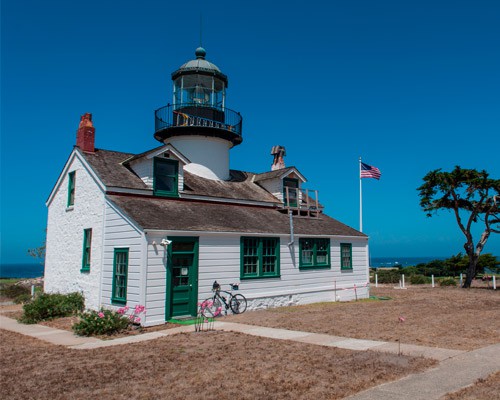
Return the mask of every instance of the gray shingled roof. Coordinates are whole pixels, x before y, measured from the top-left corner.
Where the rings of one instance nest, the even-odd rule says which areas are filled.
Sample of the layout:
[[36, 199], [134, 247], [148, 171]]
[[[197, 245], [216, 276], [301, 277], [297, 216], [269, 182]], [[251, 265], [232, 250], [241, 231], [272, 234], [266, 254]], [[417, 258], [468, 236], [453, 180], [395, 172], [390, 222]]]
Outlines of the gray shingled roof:
[[[275, 234], [289, 234], [289, 216], [273, 207], [261, 207], [181, 199], [161, 198], [146, 196], [133, 196], [125, 195], [107, 195], [111, 200], [144, 229], [227, 232]], [[254, 174], [231, 169], [231, 181], [216, 181], [207, 179], [185, 172], [185, 194], [275, 203], [278, 199], [254, 182]], [[97, 149], [94, 153], [81, 153], [102, 181], [108, 187], [116, 187], [132, 189], [149, 189], [146, 185], [135, 173], [122, 163], [134, 154]], [[299, 235], [324, 235], [367, 236], [362, 233], [321, 213], [319, 218], [294, 218], [294, 232]], [[286, 170], [280, 170], [260, 175], [282, 175]]]
[[[290, 234], [289, 216], [271, 207], [261, 207], [226, 204], [163, 198], [111, 195], [107, 197], [113, 202], [144, 229], [194, 231], [227, 232], [272, 234]], [[298, 235], [338, 235], [366, 237], [364, 234], [321, 213], [319, 218], [294, 218], [294, 233]]]
[[147, 185], [131, 170], [120, 163], [134, 155], [134, 154], [105, 150], [96, 149], [94, 153], [80, 152], [105, 185], [107, 187], [116, 187], [134, 189], [148, 189]]
[[[231, 181], [217, 181], [204, 178], [197, 176], [186, 171], [184, 173], [184, 193], [191, 195], [207, 196], [223, 198], [277, 203], [278, 201], [274, 196], [258, 185], [252, 182], [253, 174], [235, 170], [231, 170]], [[117, 152], [108, 150], [96, 149], [94, 153], [90, 153], [82, 152], [84, 157], [103, 182], [108, 187], [116, 187], [134, 189], [149, 189], [145, 183], [127, 165], [121, 164], [126, 160], [130, 160], [135, 154]], [[140, 153], [141, 157], [159, 149], [159, 147], [144, 153]]]
[[241, 171], [230, 170], [231, 180], [227, 181], [216, 181], [203, 178], [185, 171], [184, 174], [184, 193], [188, 194], [233, 199], [278, 203], [278, 199], [261, 187], [252, 181], [253, 174]]
[[288, 172], [296, 168], [292, 166], [293, 167], [288, 167], [272, 171], [270, 171], [263, 173], [255, 174], [254, 182], [255, 181], [256, 182], [264, 180], [276, 178], [286, 174]]

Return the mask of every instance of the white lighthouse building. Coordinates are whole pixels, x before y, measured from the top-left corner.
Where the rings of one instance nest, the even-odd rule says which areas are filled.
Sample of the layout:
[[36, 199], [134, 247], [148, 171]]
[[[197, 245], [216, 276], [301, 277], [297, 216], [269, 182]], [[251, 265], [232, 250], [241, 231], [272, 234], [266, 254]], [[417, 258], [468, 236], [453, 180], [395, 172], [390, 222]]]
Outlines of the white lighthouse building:
[[158, 147], [134, 154], [95, 147], [95, 131], [91, 113], [82, 116], [77, 133], [77, 141], [47, 201], [48, 213], [45, 288], [47, 292], [83, 292], [88, 309], [145, 305], [148, 311], [143, 325], [161, 324], [173, 317], [196, 315], [199, 302], [210, 296], [214, 280], [224, 285], [240, 281], [240, 290], [248, 300], [249, 309], [300, 304], [321, 301], [348, 300], [368, 296], [368, 239], [366, 235], [326, 215], [318, 198], [318, 191], [305, 188], [306, 179], [295, 166], [284, 166], [285, 147], [269, 145], [273, 159], [272, 168], [259, 173], [234, 170], [230, 167], [230, 149], [243, 142], [242, 115], [227, 107], [228, 79], [217, 66], [206, 59], [206, 51], [200, 47], [195, 52], [196, 58], [184, 64], [172, 74], [173, 92], [171, 103], [155, 111], [155, 138], [162, 144]]

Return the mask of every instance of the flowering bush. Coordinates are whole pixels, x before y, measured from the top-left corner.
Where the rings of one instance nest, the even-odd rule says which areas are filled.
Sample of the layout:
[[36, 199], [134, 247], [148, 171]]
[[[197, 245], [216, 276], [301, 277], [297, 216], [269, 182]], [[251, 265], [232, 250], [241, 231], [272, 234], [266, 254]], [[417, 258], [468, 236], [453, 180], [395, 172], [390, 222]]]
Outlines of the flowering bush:
[[215, 317], [221, 314], [222, 312], [222, 307], [220, 304], [220, 302], [216, 301], [215, 302], [211, 299], [208, 299], [198, 304], [200, 308], [199, 311], [204, 317], [208, 318]]
[[[140, 316], [141, 314], [145, 314], [146, 312], [145, 306], [141, 305], [136, 305], [132, 314], [128, 316], [129, 323], [136, 324], [140, 324], [141, 320]], [[128, 305], [117, 310], [117, 313], [123, 316], [126, 315], [130, 308]]]
[[82, 336], [105, 335], [110, 335], [124, 330], [133, 324], [139, 324], [141, 320], [140, 315], [146, 313], [145, 306], [137, 305], [134, 309], [132, 315], [126, 315], [130, 308], [127, 306], [121, 308], [116, 311], [102, 309], [99, 311], [86, 311], [80, 315], [80, 320], [78, 323], [74, 324], [72, 328], [76, 334]]

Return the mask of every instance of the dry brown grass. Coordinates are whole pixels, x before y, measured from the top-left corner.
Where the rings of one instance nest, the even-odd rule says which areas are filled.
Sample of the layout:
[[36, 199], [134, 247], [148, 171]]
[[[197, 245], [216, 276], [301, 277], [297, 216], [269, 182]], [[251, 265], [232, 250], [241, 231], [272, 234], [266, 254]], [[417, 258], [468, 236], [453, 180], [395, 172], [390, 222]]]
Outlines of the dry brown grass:
[[[401, 337], [402, 343], [454, 349], [471, 350], [500, 342], [500, 320], [497, 315], [500, 308], [500, 291], [481, 289], [437, 288], [412, 286], [407, 290], [397, 290], [390, 287], [372, 289], [371, 294], [378, 296], [390, 296], [393, 300], [385, 301], [362, 301], [346, 303], [320, 303], [309, 305], [271, 309], [252, 312], [226, 317], [227, 321], [238, 322], [263, 326], [328, 334], [338, 336], [395, 342]], [[399, 323], [398, 318], [402, 314], [407, 320], [403, 323]]]
[[480, 379], [473, 385], [451, 394], [446, 395], [442, 400], [489, 400], [498, 399], [500, 396], [500, 371], [490, 375], [484, 379]]
[[[178, 335], [140, 343], [85, 351], [72, 350], [13, 333], [0, 330], [0, 386], [3, 399], [84, 399], [88, 398], [111, 399], [186, 399], [334, 399], [341, 398], [433, 365], [432, 361], [371, 352], [356, 352], [300, 343], [268, 339], [227, 332], [210, 332]], [[382, 288], [372, 290], [372, 294], [393, 297], [391, 301], [364, 301], [348, 303], [326, 303], [245, 313], [225, 320], [366, 339], [394, 341], [401, 335], [403, 343], [465, 349], [476, 348], [499, 342], [500, 328], [497, 315], [500, 304], [500, 293], [482, 289], [463, 290], [455, 288], [412, 288], [405, 290]], [[499, 373], [445, 399], [492, 399], [492, 393], [499, 393]], [[68, 330], [73, 321], [69, 318], [49, 322], [53, 326]], [[398, 323], [399, 314], [406, 317], [406, 323]]]
[[226, 332], [211, 332], [182, 334], [134, 344], [82, 351], [53, 345], [14, 333], [0, 330], [0, 385], [3, 398], [15, 399], [190, 399], [337, 399], [426, 368], [435, 363], [430, 360], [369, 352], [356, 352], [300, 343], [281, 341]]

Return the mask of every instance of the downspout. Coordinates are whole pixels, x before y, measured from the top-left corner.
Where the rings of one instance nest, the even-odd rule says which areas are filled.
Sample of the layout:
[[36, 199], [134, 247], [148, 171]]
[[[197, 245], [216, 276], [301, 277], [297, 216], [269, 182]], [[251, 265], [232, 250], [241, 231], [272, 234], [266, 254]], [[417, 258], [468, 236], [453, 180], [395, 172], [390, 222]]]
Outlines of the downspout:
[[288, 213], [289, 213], [290, 231], [290, 241], [288, 244], [289, 248], [290, 247], [294, 245], [294, 233], [293, 218], [293, 214], [292, 210], [289, 210]]
[[[103, 194], [103, 210], [102, 217], [101, 246], [101, 250], [100, 271], [98, 295], [98, 309], [101, 309], [103, 305], [103, 284], [105, 272], [105, 259], [104, 255], [106, 250], [105, 243], [106, 245], [106, 239], [107, 231], [106, 227], [107, 213], [107, 203], [106, 196], [107, 195]], [[109, 304], [111, 304], [111, 299], [109, 299]]]

